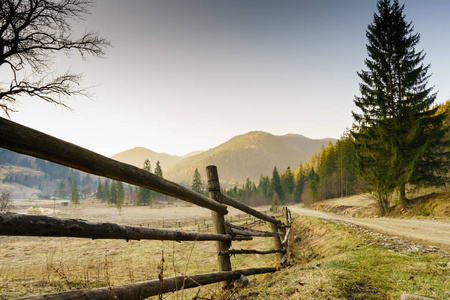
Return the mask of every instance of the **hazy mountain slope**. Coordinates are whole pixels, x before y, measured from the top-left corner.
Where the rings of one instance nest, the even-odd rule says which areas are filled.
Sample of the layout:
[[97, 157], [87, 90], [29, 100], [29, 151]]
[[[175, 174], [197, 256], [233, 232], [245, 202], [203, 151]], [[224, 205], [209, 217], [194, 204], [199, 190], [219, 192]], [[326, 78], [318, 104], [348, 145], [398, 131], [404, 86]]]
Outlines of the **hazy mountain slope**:
[[89, 174], [61, 165], [37, 158], [17, 153], [6, 149], [0, 148], [0, 190], [4, 189], [11, 193], [12, 199], [28, 199], [34, 193], [50, 197], [51, 195], [62, 196], [67, 196], [71, 194], [71, 185], [73, 181], [77, 182], [79, 192], [84, 195], [89, 195], [96, 191], [98, 176]]
[[160, 161], [160, 164], [163, 170], [167, 170], [173, 166], [174, 164], [182, 159], [182, 157], [169, 155], [164, 153], [158, 153], [146, 148], [142, 147], [137, 147], [132, 149], [121, 152], [111, 157], [113, 159], [129, 164], [142, 168], [145, 160], [149, 159], [151, 163], [152, 171], [153, 171], [155, 167], [158, 160]]
[[327, 145], [330, 140], [333, 144], [338, 140], [330, 138], [318, 139], [310, 139], [301, 135], [295, 134], [288, 134], [280, 137], [288, 142], [297, 149], [305, 153], [308, 159], [316, 152], [320, 152], [322, 147]]
[[[182, 160], [177, 163], [165, 173], [167, 178], [174, 181], [189, 185], [191, 184], [195, 168], [198, 168], [204, 180], [206, 180], [206, 174], [205, 169], [207, 165], [213, 164], [218, 167], [219, 175], [222, 185], [234, 185], [236, 182], [243, 183], [248, 176], [252, 181], [258, 182], [259, 174], [270, 175], [276, 165], [280, 172], [290, 166], [296, 169], [300, 163], [308, 161], [311, 155], [315, 151], [320, 151], [321, 147], [327, 144], [330, 139], [325, 139], [319, 142], [297, 135], [281, 136], [277, 136], [264, 132], [256, 131], [237, 136], [222, 144], [209, 150]], [[303, 148], [307, 149], [305, 152]]]

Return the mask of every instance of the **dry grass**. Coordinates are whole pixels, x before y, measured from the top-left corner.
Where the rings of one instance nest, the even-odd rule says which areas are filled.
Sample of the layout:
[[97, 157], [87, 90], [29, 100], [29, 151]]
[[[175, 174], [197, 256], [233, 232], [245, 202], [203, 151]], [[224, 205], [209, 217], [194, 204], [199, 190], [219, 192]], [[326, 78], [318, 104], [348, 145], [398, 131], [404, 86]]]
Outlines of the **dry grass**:
[[[161, 259], [164, 252], [164, 277], [217, 272], [217, 267], [215, 242], [194, 242], [146, 241], [98, 240], [67, 238], [24, 237], [0, 237], [0, 299], [4, 299], [78, 289], [120, 285], [142, 281], [157, 279], [160, 271]], [[231, 257], [232, 269], [243, 269], [253, 267], [276, 266], [276, 254], [272, 255], [242, 256]], [[234, 249], [272, 249], [272, 238], [256, 238], [252, 241], [238, 242], [233, 243]], [[164, 299], [190, 299], [196, 294], [198, 289], [164, 295]], [[203, 294], [212, 295], [221, 293], [217, 285], [211, 285], [206, 287], [202, 287], [199, 295]], [[75, 217], [86, 208], [72, 208], [76, 213]], [[270, 230], [266, 224], [257, 229], [264, 230]], [[123, 223], [135, 223], [135, 219], [131, 218]], [[128, 212], [120, 217], [133, 215]], [[186, 212], [186, 206], [178, 209]], [[153, 211], [146, 207], [140, 210]], [[65, 211], [66, 217], [71, 216]], [[92, 211], [89, 216], [96, 214]]]
[[448, 219], [450, 215], [450, 191], [445, 193], [434, 193], [423, 196], [418, 197], [410, 200], [410, 205], [407, 209], [403, 209], [401, 205], [397, 204], [391, 208], [391, 211], [389, 215], [393, 216], [410, 217], [425, 217], [439, 219]]
[[[411, 293], [443, 299], [450, 298], [450, 271], [449, 260], [436, 255], [426, 255], [418, 253], [394, 252], [379, 246], [369, 245], [367, 236], [362, 236], [351, 228], [324, 220], [306, 217], [294, 217], [293, 236], [300, 236], [300, 241], [291, 240], [290, 266], [274, 274], [253, 276], [249, 287], [231, 292], [229, 299], [396, 299], [403, 293]], [[182, 242], [98, 240], [63, 238], [0, 237], [0, 299], [75, 289], [124, 284], [158, 278], [162, 256], [164, 252], [164, 276], [169, 277], [177, 275], [207, 273], [217, 271], [214, 242]], [[231, 257], [233, 269], [273, 266], [277, 265], [276, 254], [270, 255], [240, 255]], [[191, 299], [196, 295], [216, 299], [222, 294], [217, 284], [165, 295], [163, 299]], [[272, 238], [256, 238], [250, 242], [234, 242], [233, 249], [272, 249]], [[257, 229], [269, 230], [265, 225]]]

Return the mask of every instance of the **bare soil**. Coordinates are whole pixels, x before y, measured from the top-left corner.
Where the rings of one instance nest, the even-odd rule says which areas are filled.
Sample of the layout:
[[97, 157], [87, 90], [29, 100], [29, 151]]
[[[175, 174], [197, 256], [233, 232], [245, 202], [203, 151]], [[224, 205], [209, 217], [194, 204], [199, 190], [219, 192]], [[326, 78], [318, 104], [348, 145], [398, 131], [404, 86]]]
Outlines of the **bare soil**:
[[[305, 216], [310, 216], [324, 219], [341, 221], [350, 223], [391, 236], [396, 236], [408, 240], [421, 243], [430, 246], [437, 246], [450, 253], [450, 217], [437, 220], [433, 219], [403, 218], [381, 217], [365, 217], [359, 218], [351, 216], [355, 214], [348, 212], [361, 211], [360, 215], [364, 215], [364, 211], [371, 211], [374, 206], [374, 200], [367, 195], [358, 195], [352, 197], [329, 200], [327, 207], [337, 212], [341, 209], [341, 214], [305, 208], [303, 205], [296, 205], [290, 206], [291, 212]], [[324, 209], [325, 205], [319, 205], [320, 209]]]

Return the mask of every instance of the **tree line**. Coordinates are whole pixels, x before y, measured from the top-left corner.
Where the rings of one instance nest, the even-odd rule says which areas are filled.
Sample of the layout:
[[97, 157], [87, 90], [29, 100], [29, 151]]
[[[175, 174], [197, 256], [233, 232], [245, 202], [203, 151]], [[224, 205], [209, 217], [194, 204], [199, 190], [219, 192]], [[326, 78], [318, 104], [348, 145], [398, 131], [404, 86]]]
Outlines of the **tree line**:
[[[99, 179], [97, 187], [96, 198], [111, 205], [115, 205], [120, 209], [124, 203], [131, 204], [147, 206], [152, 206], [152, 199], [167, 200], [166, 196], [148, 189], [140, 187], [129, 185], [125, 187], [123, 183], [119, 181], [112, 181], [106, 178], [102, 183], [102, 179]], [[158, 159], [153, 173], [158, 176], [163, 177], [163, 172], [159, 161]], [[149, 172], [152, 172], [151, 163], [149, 159], [146, 159], [143, 164], [143, 169]]]

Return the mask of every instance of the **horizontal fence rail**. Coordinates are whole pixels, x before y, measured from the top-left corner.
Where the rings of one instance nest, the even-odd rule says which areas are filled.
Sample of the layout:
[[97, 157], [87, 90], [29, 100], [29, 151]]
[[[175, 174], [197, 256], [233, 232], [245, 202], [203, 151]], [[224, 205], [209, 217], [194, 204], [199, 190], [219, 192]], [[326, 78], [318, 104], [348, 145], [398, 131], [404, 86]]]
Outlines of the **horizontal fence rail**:
[[242, 275], [246, 276], [276, 272], [279, 268], [274, 267], [270, 268], [260, 268], [211, 273], [188, 276], [178, 276], [164, 279], [162, 282], [159, 279], [120, 286], [100, 288], [65, 292], [52, 294], [19, 298], [21, 300], [42, 300], [46, 299], [61, 300], [90, 299], [102, 300], [119, 299], [124, 300], [143, 299], [164, 293], [174, 292], [178, 290], [193, 288], [204, 285], [222, 281], [233, 280], [239, 279]]
[[273, 232], [261, 231], [247, 228], [235, 225], [225, 222], [225, 223], [229, 228], [231, 232], [231, 233], [239, 235], [248, 236], [272, 237], [274, 237], [278, 236], [283, 237], [283, 233], [279, 232]]
[[219, 251], [219, 255], [227, 255], [246, 254], [265, 254], [282, 253], [286, 253], [286, 250], [283, 249], [279, 250], [261, 250], [243, 249], [231, 249], [231, 250], [220, 252]]
[[52, 217], [36, 215], [27, 215], [12, 213], [0, 213], [0, 235], [27, 236], [66, 237], [101, 239], [147, 240], [162, 240], [185, 241], [221, 241], [244, 240], [251, 240], [252, 238], [248, 236], [236, 236], [229, 234], [216, 234], [189, 232], [141, 227], [121, 225], [112, 223], [101, 223], [81, 220], [56, 218]]
[[20, 153], [43, 159], [89, 173], [109, 178], [156, 191], [160, 193], [180, 199], [217, 212], [226, 215], [227, 211], [226, 206], [180, 185], [172, 182], [140, 168], [111, 159], [91, 151], [35, 130], [0, 117], [0, 147]]
[[221, 203], [226, 204], [249, 214], [260, 219], [271, 223], [277, 225], [282, 223], [278, 220], [272, 217], [266, 215], [244, 204], [240, 202], [235, 199], [223, 194], [221, 194], [221, 196], [219, 200]]

